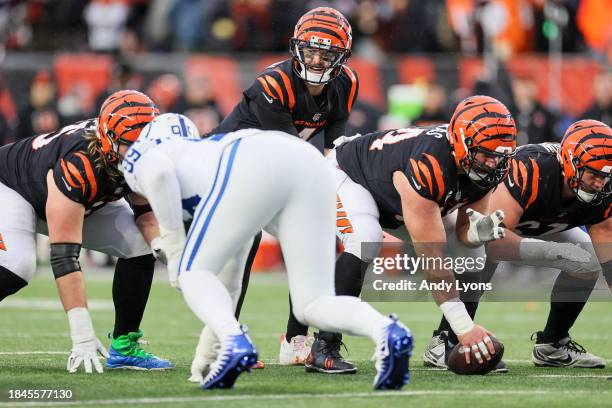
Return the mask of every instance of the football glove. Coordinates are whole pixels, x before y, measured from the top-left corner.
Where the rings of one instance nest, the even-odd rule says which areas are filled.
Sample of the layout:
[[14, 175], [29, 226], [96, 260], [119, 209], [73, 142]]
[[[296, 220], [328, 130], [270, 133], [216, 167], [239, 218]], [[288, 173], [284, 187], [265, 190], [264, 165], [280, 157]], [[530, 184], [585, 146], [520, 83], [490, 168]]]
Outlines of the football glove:
[[475, 246], [479, 246], [487, 242], [499, 239], [503, 239], [505, 236], [505, 231], [502, 223], [504, 216], [503, 210], [497, 210], [493, 213], [486, 216], [470, 208], [465, 211], [469, 218], [469, 226], [467, 234], [467, 239], [469, 243]]
[[86, 373], [92, 373], [92, 365], [98, 373], [102, 373], [103, 369], [98, 357], [98, 353], [104, 357], [108, 358], [109, 354], [95, 334], [89, 313], [87, 309], [83, 307], [70, 309], [67, 313], [69, 321], [72, 343], [72, 349], [67, 362], [67, 369], [69, 373], [76, 373], [82, 362]]

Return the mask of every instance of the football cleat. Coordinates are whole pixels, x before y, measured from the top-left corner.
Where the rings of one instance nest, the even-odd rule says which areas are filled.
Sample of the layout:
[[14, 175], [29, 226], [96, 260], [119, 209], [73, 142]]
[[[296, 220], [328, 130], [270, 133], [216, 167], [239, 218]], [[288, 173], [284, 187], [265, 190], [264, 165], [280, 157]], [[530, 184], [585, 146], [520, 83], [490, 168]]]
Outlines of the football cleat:
[[439, 331], [441, 332], [434, 331], [433, 335], [427, 347], [423, 356], [424, 366], [426, 367], [447, 368], [447, 361], [446, 363], [447, 356], [451, 349], [447, 338], [448, 336], [448, 331]]
[[241, 334], [228, 337], [223, 343], [221, 352], [216, 361], [211, 364], [209, 372], [201, 383], [202, 389], [232, 389], [237, 378], [242, 372], [251, 371], [252, 366], [257, 363], [258, 354], [254, 345], [246, 334], [246, 328], [243, 327]]
[[306, 372], [317, 372], [329, 374], [353, 374], [357, 372], [357, 367], [353, 364], [345, 360], [340, 354], [340, 348], [343, 344], [339, 335], [335, 335], [333, 339], [329, 340], [321, 338], [319, 334], [315, 333], [313, 343], [309, 354], [304, 364]]
[[164, 370], [173, 368], [172, 362], [162, 359], [142, 349], [141, 347], [143, 332], [139, 330], [138, 332], [130, 332], [126, 335], [122, 335], [112, 339], [109, 351], [109, 357], [106, 362], [106, 369], [122, 369], [145, 370]]
[[304, 365], [310, 353], [313, 338], [308, 336], [300, 335], [294, 336], [289, 343], [286, 340], [285, 333], [280, 338], [280, 342], [279, 361], [280, 365], [288, 366], [289, 365]]
[[374, 388], [378, 390], [395, 389], [401, 389], [409, 380], [409, 360], [412, 354], [413, 344], [413, 338], [409, 329], [399, 322], [395, 315], [390, 315], [393, 321], [385, 327], [377, 343], [374, 356], [377, 373], [374, 380]]
[[[445, 331], [434, 331], [433, 336], [429, 343], [423, 356], [424, 366], [429, 367], [448, 369], [447, 363], [448, 359], [448, 356], [455, 345], [448, 340], [448, 331], [444, 330]], [[506, 364], [502, 359], [490, 373], [506, 373], [509, 371]]]
[[606, 363], [605, 359], [594, 355], [588, 352], [579, 344], [575, 342], [568, 336], [554, 343], [545, 343], [542, 339], [542, 332], [536, 332], [536, 342], [533, 349], [532, 356], [532, 360], [537, 367], [564, 367], [587, 368], [605, 368]]

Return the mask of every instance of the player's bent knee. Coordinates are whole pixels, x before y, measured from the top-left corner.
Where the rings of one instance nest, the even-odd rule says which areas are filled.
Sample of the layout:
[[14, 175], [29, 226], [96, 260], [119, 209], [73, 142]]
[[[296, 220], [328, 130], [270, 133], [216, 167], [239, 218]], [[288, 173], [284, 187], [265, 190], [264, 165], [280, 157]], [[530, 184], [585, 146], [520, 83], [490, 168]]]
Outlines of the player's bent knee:
[[352, 236], [342, 240], [344, 251], [353, 255], [365, 262], [370, 262], [377, 257], [382, 246], [383, 236], [382, 229], [379, 233], [375, 232], [371, 232], [367, 234], [355, 234]]
[[26, 280], [2, 266], [0, 266], [0, 301], [9, 296], [15, 293], [28, 284]]

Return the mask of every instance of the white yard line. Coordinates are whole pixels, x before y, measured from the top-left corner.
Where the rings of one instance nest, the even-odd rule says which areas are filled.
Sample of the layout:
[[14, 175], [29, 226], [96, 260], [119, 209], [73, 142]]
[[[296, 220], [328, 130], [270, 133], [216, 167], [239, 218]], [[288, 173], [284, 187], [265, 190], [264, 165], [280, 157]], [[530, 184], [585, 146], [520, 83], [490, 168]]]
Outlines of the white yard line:
[[[499, 390], [429, 390], [372, 392], [305, 394], [260, 394], [211, 396], [189, 397], [132, 398], [116, 399], [99, 399], [83, 401], [38, 401], [16, 402], [0, 402], [0, 407], [24, 406], [31, 407], [58, 406], [88, 406], [150, 404], [162, 404], [219, 401], [238, 401], [285, 400], [294, 400], [299, 398], [310, 399], [382, 398], [391, 398], [417, 396], [482, 395], [488, 396], [517, 395], [581, 395], [592, 394], [592, 391], [571, 390], [571, 391], [523, 389], [515, 390], [501, 389]], [[599, 391], [598, 394], [612, 394], [612, 391]]]

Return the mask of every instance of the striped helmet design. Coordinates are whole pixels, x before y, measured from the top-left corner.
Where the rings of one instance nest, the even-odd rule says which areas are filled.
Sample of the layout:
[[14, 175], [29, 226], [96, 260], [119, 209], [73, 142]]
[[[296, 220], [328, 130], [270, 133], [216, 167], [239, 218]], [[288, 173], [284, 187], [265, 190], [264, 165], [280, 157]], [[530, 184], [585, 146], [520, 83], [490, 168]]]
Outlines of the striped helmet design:
[[[604, 123], [594, 120], [580, 120], [571, 125], [567, 130], [561, 143], [561, 148], [559, 154], [559, 159], [563, 168], [564, 180], [571, 189], [580, 196], [579, 192], [580, 188], [581, 171], [586, 168], [595, 173], [598, 173], [608, 177], [612, 174], [612, 129]], [[609, 194], [607, 190], [602, 192], [603, 196]]]
[[453, 149], [456, 164], [467, 172], [474, 181], [471, 172], [476, 166], [474, 157], [476, 153], [481, 152], [500, 157], [500, 164], [495, 171], [487, 176], [488, 180], [484, 180], [486, 186], [491, 186], [499, 183], [507, 174], [509, 160], [506, 160], [513, 155], [516, 148], [516, 136], [517, 132], [515, 122], [507, 107], [496, 99], [488, 96], [478, 95], [467, 98], [458, 104], [449, 124], [448, 137]]
[[[294, 70], [303, 80], [317, 84], [322, 84], [330, 81], [340, 73], [342, 67], [351, 54], [352, 38], [352, 31], [349, 21], [338, 11], [329, 7], [319, 7], [309, 11], [301, 17], [295, 27], [294, 34], [290, 42], [290, 50], [294, 60]], [[309, 67], [305, 61], [304, 48], [318, 49], [332, 56], [329, 66], [320, 74], [308, 72]]]
[[146, 95], [140, 92], [133, 90], [123, 90], [114, 93], [107, 98], [102, 105], [98, 119], [98, 135], [102, 148], [104, 154], [114, 157], [118, 143], [131, 144], [137, 140], [141, 130], [160, 113], [158, 109], [150, 98]]

